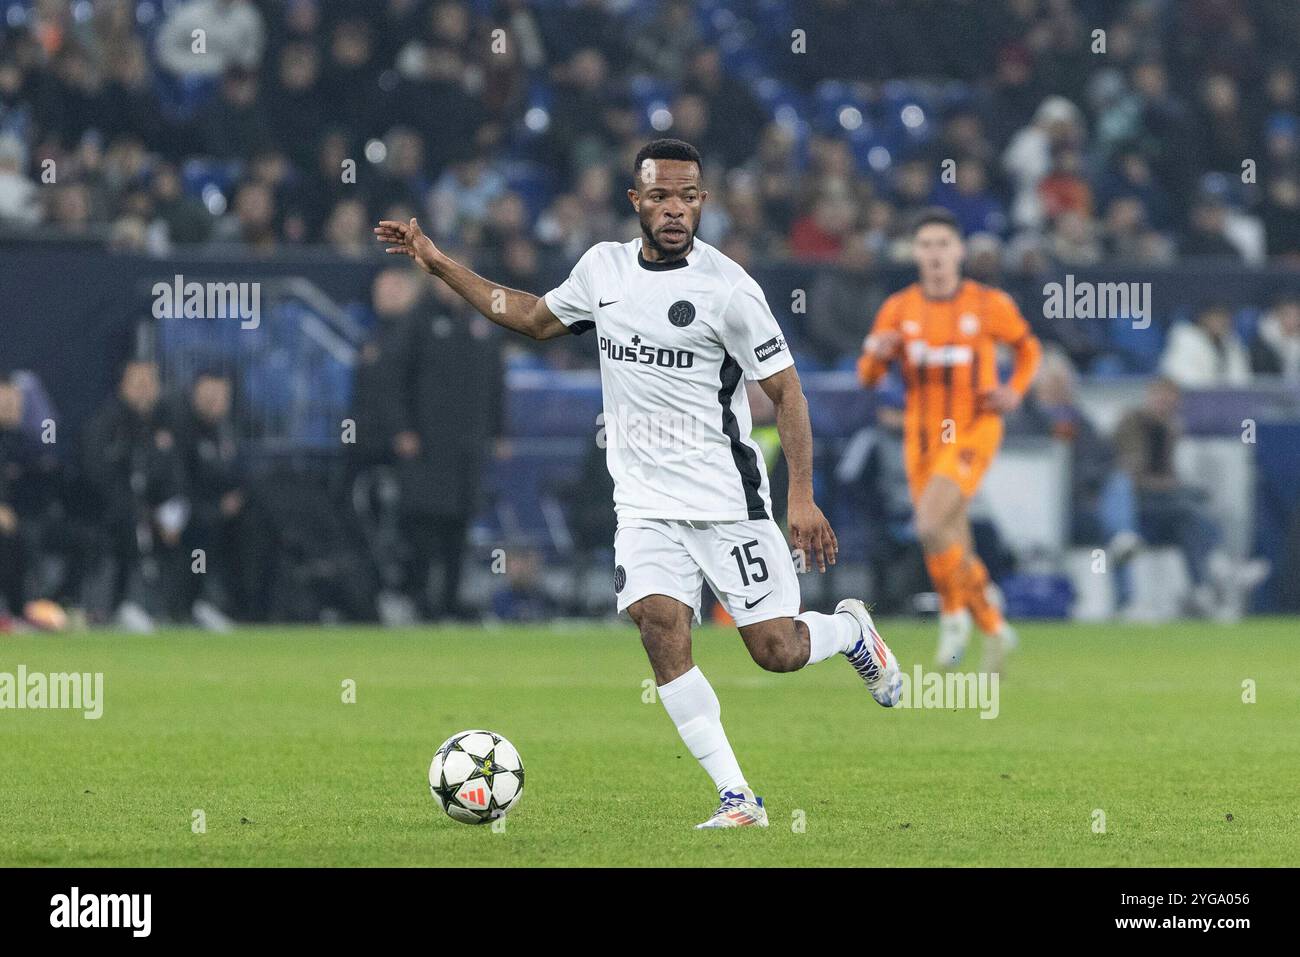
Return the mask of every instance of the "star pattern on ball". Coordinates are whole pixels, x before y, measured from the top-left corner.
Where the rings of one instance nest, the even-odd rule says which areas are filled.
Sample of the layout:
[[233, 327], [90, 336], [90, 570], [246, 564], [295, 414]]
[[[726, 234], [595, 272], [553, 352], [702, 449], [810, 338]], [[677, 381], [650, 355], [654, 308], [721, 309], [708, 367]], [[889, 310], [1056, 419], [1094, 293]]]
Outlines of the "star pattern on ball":
[[[437, 782], [431, 785], [432, 791], [446, 810], [454, 808], [475, 818], [467, 823], [486, 824], [501, 816], [514, 801], [503, 804], [498, 801], [494, 786], [497, 776], [503, 774], [513, 775], [517, 783], [516, 795], [522, 791], [524, 775], [522, 766], [516, 768], [508, 767], [497, 760], [497, 746], [503, 742], [512, 746], [496, 733], [484, 730], [463, 732], [448, 741], [436, 752], [442, 759]], [[446, 771], [447, 758], [456, 751], [465, 754], [472, 762], [472, 768], [465, 776], [449, 782]], [[492, 744], [485, 754], [477, 754], [465, 747], [462, 741], [473, 735], [484, 735]], [[460, 797], [464, 794], [481, 789], [486, 791], [486, 808], [467, 805]]]

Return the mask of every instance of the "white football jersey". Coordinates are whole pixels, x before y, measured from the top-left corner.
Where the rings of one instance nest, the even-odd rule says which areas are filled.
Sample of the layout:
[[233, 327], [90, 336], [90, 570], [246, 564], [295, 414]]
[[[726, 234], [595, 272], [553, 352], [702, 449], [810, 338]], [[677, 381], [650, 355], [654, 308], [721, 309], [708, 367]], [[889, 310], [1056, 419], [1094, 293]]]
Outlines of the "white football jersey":
[[604, 412], [603, 427], [608, 467], [615, 484], [615, 508], [619, 518], [731, 521], [771, 517], [767, 475], [761, 451], [751, 437], [751, 412], [741, 377], [761, 380], [794, 364], [785, 340], [758, 284], [735, 262], [697, 238], [687, 258], [664, 265], [641, 258], [642, 241], [598, 243], [584, 254], [564, 283], [544, 296], [550, 311], [576, 334], [594, 331], [600, 357]]

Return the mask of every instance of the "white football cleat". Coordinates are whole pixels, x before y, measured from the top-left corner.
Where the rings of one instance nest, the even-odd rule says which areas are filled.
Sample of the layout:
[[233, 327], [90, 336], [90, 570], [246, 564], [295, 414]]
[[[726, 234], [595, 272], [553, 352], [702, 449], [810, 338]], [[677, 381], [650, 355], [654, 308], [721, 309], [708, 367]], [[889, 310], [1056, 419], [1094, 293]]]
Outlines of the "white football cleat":
[[984, 641], [985, 650], [983, 671], [992, 674], [1001, 672], [1006, 658], [1008, 654], [1018, 648], [1019, 644], [1018, 636], [1014, 628], [1004, 620], [1001, 631], [996, 635], [986, 635]]
[[963, 659], [972, 630], [972, 621], [970, 613], [967, 609], [963, 608], [957, 612], [949, 614], [939, 614], [939, 643], [936, 655], [936, 667], [945, 670], [956, 667]]
[[844, 599], [836, 605], [835, 614], [846, 613], [856, 618], [861, 630], [859, 640], [851, 650], [843, 653], [865, 682], [873, 698], [884, 707], [893, 707], [899, 702], [902, 686], [901, 675], [896, 658], [875, 629], [873, 621], [864, 603], [857, 599]]
[[727, 791], [722, 794], [720, 806], [709, 819], [695, 826], [696, 829], [728, 828], [753, 826], [768, 827], [768, 817], [761, 797], [757, 797], [752, 790], [746, 788], [739, 791]]

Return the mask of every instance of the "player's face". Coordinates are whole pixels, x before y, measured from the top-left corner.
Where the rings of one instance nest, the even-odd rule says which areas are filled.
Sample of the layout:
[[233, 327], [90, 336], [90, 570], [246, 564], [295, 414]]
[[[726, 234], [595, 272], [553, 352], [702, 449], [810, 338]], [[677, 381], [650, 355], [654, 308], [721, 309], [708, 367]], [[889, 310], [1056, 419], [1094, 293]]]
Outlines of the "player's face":
[[951, 227], [938, 223], [931, 223], [920, 228], [915, 235], [913, 246], [913, 257], [923, 280], [950, 280], [958, 274], [964, 255], [964, 245], [959, 235]]
[[658, 160], [646, 159], [637, 176], [637, 187], [628, 191], [629, 198], [638, 213], [645, 245], [666, 258], [675, 258], [685, 254], [692, 245], [707, 192], [701, 188], [699, 167], [693, 162], [677, 160]]

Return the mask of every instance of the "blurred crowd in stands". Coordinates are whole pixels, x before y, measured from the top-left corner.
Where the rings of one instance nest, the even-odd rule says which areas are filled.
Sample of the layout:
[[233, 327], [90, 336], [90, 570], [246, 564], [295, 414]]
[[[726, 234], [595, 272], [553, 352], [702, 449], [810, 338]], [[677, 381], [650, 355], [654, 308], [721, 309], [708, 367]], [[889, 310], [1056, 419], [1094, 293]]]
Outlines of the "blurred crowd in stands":
[[184, 244], [237, 244], [262, 253], [307, 242], [366, 256], [374, 220], [417, 214], [438, 239], [484, 253], [494, 269], [527, 287], [548, 259], [566, 267], [594, 241], [636, 233], [625, 197], [629, 156], [651, 133], [665, 133], [694, 142], [705, 156], [711, 200], [702, 235], [745, 265], [761, 259], [889, 262], [904, 258], [907, 214], [932, 203], [953, 209], [981, 252], [1012, 272], [1115, 260], [1160, 265], [1185, 256], [1300, 263], [1300, 102], [1294, 39], [1300, 31], [1300, 7], [1289, 0], [927, 0], [739, 0], [733, 3], [635, 0], [177, 0], [6, 0], [0, 8], [0, 225], [37, 234], [94, 237], [123, 249], [159, 252]]

